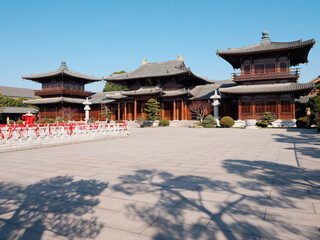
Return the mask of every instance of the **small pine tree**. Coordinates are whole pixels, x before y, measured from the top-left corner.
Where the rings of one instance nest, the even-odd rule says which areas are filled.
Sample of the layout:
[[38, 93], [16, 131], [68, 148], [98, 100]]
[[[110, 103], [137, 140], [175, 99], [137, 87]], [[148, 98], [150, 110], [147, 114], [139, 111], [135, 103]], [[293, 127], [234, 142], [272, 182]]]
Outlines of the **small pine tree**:
[[160, 114], [161, 110], [160, 107], [160, 103], [155, 100], [156, 99], [150, 98], [145, 105], [147, 107], [144, 109], [147, 113], [147, 120], [152, 121], [161, 119], [160, 118]]
[[111, 110], [105, 105], [104, 105], [102, 109], [102, 112], [100, 114], [104, 119], [105, 117], [108, 122], [109, 119], [112, 115], [113, 114]]
[[270, 112], [265, 112], [265, 113], [262, 117], [261, 115], [261, 120], [259, 123], [258, 121], [256, 125], [262, 127], [267, 127], [268, 125], [272, 125], [272, 123], [274, 120], [272, 117]]

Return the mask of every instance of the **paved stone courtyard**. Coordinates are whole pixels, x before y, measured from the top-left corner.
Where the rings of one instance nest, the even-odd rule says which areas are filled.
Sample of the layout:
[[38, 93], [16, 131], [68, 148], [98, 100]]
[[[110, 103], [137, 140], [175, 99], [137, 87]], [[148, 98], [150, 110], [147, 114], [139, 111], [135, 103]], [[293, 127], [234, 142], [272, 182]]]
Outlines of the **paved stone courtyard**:
[[320, 135], [313, 130], [285, 129], [263, 129], [259, 130], [227, 129], [153, 128], [132, 129], [132, 134], [126, 138], [12, 152], [0, 153], [0, 239], [164, 239], [320, 239]]

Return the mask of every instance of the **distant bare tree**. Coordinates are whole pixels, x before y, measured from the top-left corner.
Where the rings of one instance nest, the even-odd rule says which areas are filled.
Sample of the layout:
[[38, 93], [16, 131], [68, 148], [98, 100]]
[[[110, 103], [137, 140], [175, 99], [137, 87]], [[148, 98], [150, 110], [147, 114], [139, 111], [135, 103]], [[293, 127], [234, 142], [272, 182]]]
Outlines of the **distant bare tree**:
[[72, 119], [76, 112], [76, 109], [72, 109], [71, 107], [64, 107], [63, 110], [63, 115], [66, 120], [67, 118], [67, 121], [70, 121]]
[[197, 101], [192, 102], [188, 107], [191, 112], [197, 115], [197, 116], [201, 123], [207, 113], [211, 108], [212, 107], [210, 103], [206, 101], [201, 101], [197, 100]]

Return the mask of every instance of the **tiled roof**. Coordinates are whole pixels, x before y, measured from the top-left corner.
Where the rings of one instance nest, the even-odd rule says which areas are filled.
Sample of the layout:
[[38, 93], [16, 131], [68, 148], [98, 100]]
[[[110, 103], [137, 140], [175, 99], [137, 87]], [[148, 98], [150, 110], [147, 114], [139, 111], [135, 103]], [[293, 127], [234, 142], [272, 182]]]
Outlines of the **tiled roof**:
[[31, 89], [22, 88], [10, 87], [4, 86], [0, 86], [0, 94], [3, 94], [1, 95], [6, 96], [14, 98], [22, 98], [20, 97], [26, 98], [30, 98], [30, 99], [35, 97], [35, 93], [34, 95], [35, 90]]
[[215, 81], [214, 84], [200, 85], [193, 88], [190, 92], [193, 96], [191, 99], [208, 99], [213, 95], [215, 90], [220, 89], [222, 89], [228, 87], [234, 86], [238, 85], [231, 80], [221, 80], [219, 81]]
[[311, 40], [303, 41], [301, 40], [289, 42], [274, 42], [270, 41], [260, 42], [260, 43], [245, 47], [237, 48], [230, 48], [227, 50], [217, 50], [217, 55], [238, 54], [245, 54], [259, 52], [271, 51], [286, 50], [294, 49], [303, 47], [311, 45], [312, 47], [315, 43], [315, 39], [309, 39]]
[[122, 80], [120, 81], [129, 80], [143, 78], [157, 77], [168, 76], [172, 76], [185, 74], [189, 74], [198, 79], [203, 83], [207, 83], [208, 79], [196, 75], [191, 72], [190, 68], [186, 68], [185, 64], [184, 64], [183, 60], [178, 59], [178, 60], [167, 61], [163, 62], [150, 63], [146, 63], [140, 66], [140, 67], [133, 71], [121, 74], [116, 74], [102, 78], [107, 81], [109, 81]]
[[81, 104], [86, 100], [84, 99], [75, 98], [63, 97], [54, 97], [52, 98], [43, 98], [31, 100], [27, 100], [23, 101], [23, 103], [32, 105], [49, 104], [64, 102], [68, 103]]
[[24, 76], [21, 77], [24, 79], [32, 80], [36, 81], [42, 78], [52, 77], [55, 76], [64, 74], [65, 75], [70, 76], [92, 82], [95, 81], [99, 81], [103, 80], [101, 78], [97, 78], [93, 76], [82, 74], [68, 69], [65, 65], [60, 65], [62, 66], [58, 69], [51, 71], [37, 74], [33, 74]]
[[158, 87], [141, 87], [140, 89], [128, 91], [122, 91], [121, 94], [126, 96], [141, 95], [149, 95], [160, 94], [162, 92], [162, 88]]
[[310, 90], [314, 87], [314, 83], [280, 83], [276, 84], [267, 84], [245, 85], [241, 85], [233, 87], [225, 88], [218, 90], [223, 94], [262, 94], [275, 93], [296, 92]]
[[175, 90], [171, 90], [163, 91], [163, 93], [162, 97], [166, 97], [177, 96], [189, 95], [192, 96], [192, 94], [191, 94], [189, 89], [179, 89]]
[[93, 104], [105, 104], [110, 103], [116, 101], [114, 100], [108, 99], [106, 96], [107, 92], [97, 92], [93, 94], [89, 99], [89, 101]]
[[308, 55], [310, 50], [316, 42], [313, 38], [309, 40], [305, 41], [300, 40], [292, 42], [281, 42], [263, 41], [257, 44], [246, 47], [238, 48], [230, 48], [227, 50], [217, 50], [216, 54], [221, 57], [227, 61], [236, 69], [241, 67], [241, 62], [245, 56], [255, 56], [258, 54], [266, 54], [273, 55], [277, 54], [282, 53], [288, 54], [290, 61], [290, 66], [295, 66], [301, 63], [308, 63]]
[[22, 107], [0, 107], [0, 112], [1, 112], [5, 114], [25, 114], [29, 112], [27, 111], [29, 111], [34, 114], [38, 112], [38, 110], [34, 108]]
[[153, 63], [146, 63], [140, 66], [140, 67], [133, 71], [121, 74], [117, 74], [105, 77], [104, 76], [104, 80], [120, 80], [133, 79], [150, 77], [165, 76], [176, 75], [186, 73], [190, 72], [188, 71], [190, 70], [186, 68], [182, 60], [174, 60], [172, 61], [161, 62]]

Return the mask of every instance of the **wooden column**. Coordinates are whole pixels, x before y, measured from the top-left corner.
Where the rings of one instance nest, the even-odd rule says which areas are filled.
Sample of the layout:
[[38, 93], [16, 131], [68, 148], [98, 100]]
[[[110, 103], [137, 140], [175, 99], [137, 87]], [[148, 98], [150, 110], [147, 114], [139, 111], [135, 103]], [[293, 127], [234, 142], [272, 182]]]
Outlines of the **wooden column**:
[[173, 103], [173, 120], [176, 120], [176, 102], [174, 98]]
[[185, 114], [185, 119], [188, 120], [189, 120], [188, 109], [186, 102], [184, 105], [185, 109], [185, 113], [184, 116]]
[[161, 119], [164, 118], [164, 112], [165, 114], [164, 107], [164, 103], [161, 103]]
[[127, 105], [125, 101], [124, 106], [124, 120], [127, 120]]
[[255, 101], [253, 96], [251, 100], [252, 110], [252, 119], [253, 119], [257, 118], [255, 116]]
[[119, 118], [116, 120], [120, 120], [121, 116], [120, 118], [120, 102], [118, 102], [118, 114], [117, 118]]
[[281, 119], [281, 102], [279, 96], [277, 99], [277, 119]]
[[176, 106], [177, 104], [176, 109], [176, 118], [177, 120], [181, 120], [180, 117], [180, 110], [181, 106], [179, 106], [179, 102], [176, 102]]
[[134, 120], [137, 120], [137, 101], [138, 100], [134, 99]]
[[240, 97], [238, 99], [238, 120], [243, 120], [241, 119], [242, 107]]
[[292, 119], [295, 119], [295, 108], [294, 99], [292, 102]]
[[185, 113], [183, 98], [181, 101], [181, 120], [185, 120], [185, 116], [184, 111]]

